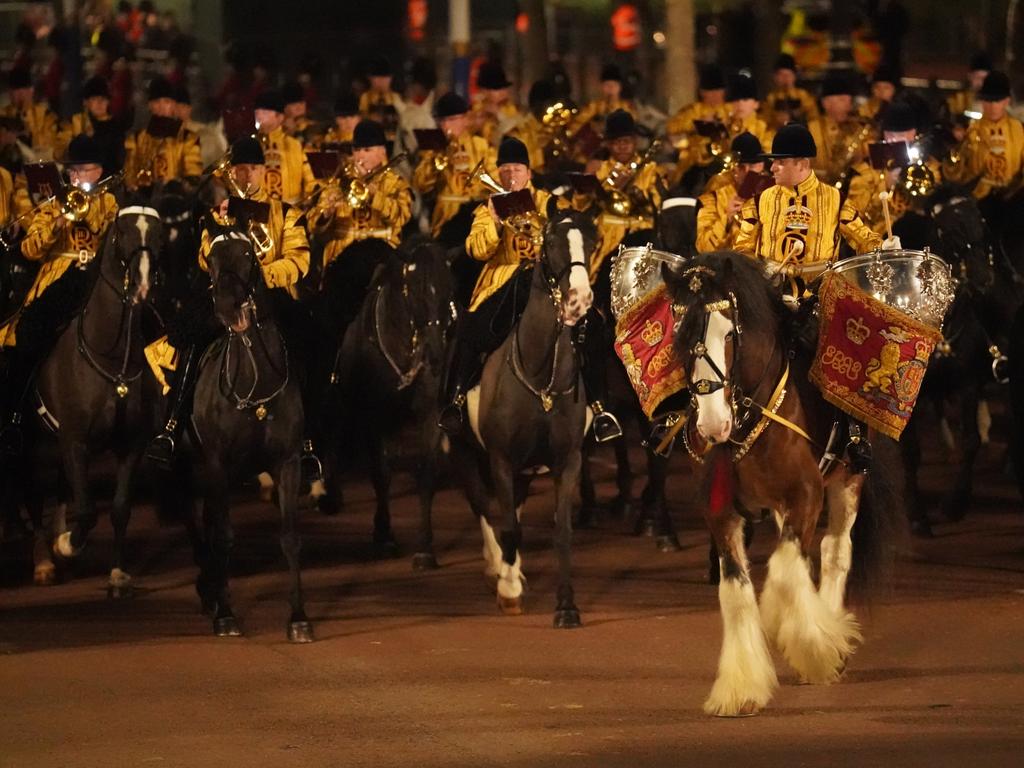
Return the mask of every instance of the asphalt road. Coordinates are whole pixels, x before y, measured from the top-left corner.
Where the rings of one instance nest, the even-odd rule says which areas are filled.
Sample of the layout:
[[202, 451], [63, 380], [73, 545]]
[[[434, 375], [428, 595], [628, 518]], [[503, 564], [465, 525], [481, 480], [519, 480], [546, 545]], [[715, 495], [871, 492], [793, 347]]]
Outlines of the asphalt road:
[[[34, 587], [26, 548], [4, 544], [0, 573], [0, 767], [75, 766], [508, 766], [1005, 766], [1024, 765], [1024, 518], [1020, 501], [1000, 469], [1001, 445], [991, 445], [979, 464], [976, 507], [963, 522], [936, 524], [936, 539], [909, 541], [889, 591], [870, 608], [859, 608], [867, 639], [838, 685], [800, 687], [779, 658], [781, 686], [768, 710], [754, 718], [727, 720], [705, 717], [700, 708], [714, 675], [720, 638], [716, 591], [705, 582], [707, 536], [693, 506], [693, 488], [682, 457], [677, 455], [669, 494], [684, 550], [662, 555], [625, 521], [606, 518], [576, 536], [575, 584], [585, 626], [574, 631], [553, 630], [555, 559], [550, 547], [552, 502], [549, 482], [538, 480], [526, 511], [526, 614], [502, 617], [481, 574], [479, 531], [457, 491], [443, 491], [436, 507], [439, 571], [417, 575], [409, 565], [417, 513], [408, 476], [395, 478], [395, 527], [405, 551], [397, 560], [373, 560], [368, 549], [372, 491], [358, 478], [349, 485], [347, 509], [333, 519], [314, 512], [304, 516], [304, 578], [318, 642], [298, 647], [285, 642], [287, 579], [276, 538], [276, 511], [243, 491], [238, 496], [233, 591], [244, 638], [216, 639], [191, 587], [195, 573], [182, 529], [159, 525], [149, 507], [137, 510], [130, 532], [131, 566], [139, 590], [131, 601], [111, 602], [105, 592], [110, 529], [104, 518], [88, 548], [56, 587]], [[772, 531], [761, 527], [752, 551], [759, 578], [771, 545]], [[925, 485], [936, 492], [949, 473], [943, 457], [931, 456]], [[609, 497], [611, 469], [600, 456], [601, 494]]]

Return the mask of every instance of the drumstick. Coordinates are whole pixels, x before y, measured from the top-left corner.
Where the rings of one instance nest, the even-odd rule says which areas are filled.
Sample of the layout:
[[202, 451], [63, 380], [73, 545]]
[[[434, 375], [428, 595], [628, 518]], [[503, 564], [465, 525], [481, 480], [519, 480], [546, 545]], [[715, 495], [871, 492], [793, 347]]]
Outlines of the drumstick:
[[888, 202], [891, 194], [887, 191], [883, 191], [879, 193], [879, 197], [882, 202], [883, 211], [888, 239], [893, 240], [892, 222]]

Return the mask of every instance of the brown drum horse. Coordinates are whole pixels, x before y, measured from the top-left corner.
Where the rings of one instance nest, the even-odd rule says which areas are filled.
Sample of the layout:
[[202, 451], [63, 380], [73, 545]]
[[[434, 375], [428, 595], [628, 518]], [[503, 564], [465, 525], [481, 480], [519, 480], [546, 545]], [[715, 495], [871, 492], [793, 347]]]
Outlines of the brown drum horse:
[[[824, 399], [806, 377], [812, 354], [797, 339], [798, 316], [786, 308], [757, 262], [735, 253], [711, 253], [694, 257], [679, 274], [664, 266], [662, 272], [680, 316], [674, 343], [678, 358], [689, 375], [691, 393], [690, 417], [683, 435], [685, 447], [705, 471], [708, 499], [705, 516], [721, 556], [720, 604], [724, 629], [717, 678], [703, 709], [718, 716], [753, 715], [769, 702], [778, 683], [767, 640], [773, 643], [805, 683], [825, 684], [837, 681], [861, 637], [856, 617], [844, 606], [848, 575], [867, 587], [876, 583], [891, 560], [892, 529], [903, 514], [897, 482], [900, 464], [896, 442], [874, 433], [862, 433]], [[743, 536], [744, 516], [765, 509], [772, 510], [780, 533], [758, 606], [750, 575]], [[814, 587], [810, 552], [826, 495], [829, 509], [827, 530], [821, 542], [820, 586]]]

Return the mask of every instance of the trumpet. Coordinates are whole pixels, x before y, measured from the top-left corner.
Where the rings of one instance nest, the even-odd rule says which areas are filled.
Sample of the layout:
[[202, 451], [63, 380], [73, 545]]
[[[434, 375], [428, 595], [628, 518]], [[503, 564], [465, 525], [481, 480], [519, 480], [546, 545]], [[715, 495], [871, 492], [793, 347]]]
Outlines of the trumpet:
[[[209, 175], [219, 177], [231, 195], [248, 200], [251, 193], [248, 183], [244, 191], [239, 185], [232, 172], [231, 163], [232, 152], [230, 147], [214, 166]], [[250, 219], [246, 225], [247, 234], [252, 243], [258, 259], [261, 261], [273, 251], [274, 242], [269, 230], [268, 224], [254, 221]], [[237, 225], [237, 222], [230, 218], [227, 223], [231, 225]]]
[[94, 200], [122, 180], [122, 173], [107, 177], [94, 185], [85, 184], [81, 187], [68, 185], [56, 194], [45, 199], [28, 211], [16, 217], [0, 230], [0, 248], [9, 249], [13, 244], [12, 235], [16, 226], [23, 220], [31, 218], [44, 207], [54, 202], [58, 203], [61, 216], [69, 222], [76, 223], [86, 220]]
[[608, 209], [616, 216], [627, 217], [634, 212], [634, 198], [628, 193], [639, 172], [653, 157], [660, 150], [661, 140], [655, 140], [650, 145], [641, 155], [634, 159], [621, 171], [622, 166], [616, 165], [604, 180], [602, 186], [606, 188], [607, 202]]
[[[346, 201], [355, 211], [363, 208], [369, 203], [370, 195], [369, 187], [371, 183], [395, 166], [407, 158], [407, 153], [399, 153], [384, 164], [362, 177], [354, 173], [347, 173], [348, 183], [344, 193]], [[352, 170], [355, 170], [356, 163], [352, 163]]]
[[[501, 220], [502, 225], [507, 227], [517, 234], [530, 240], [536, 248], [543, 244], [543, 236], [544, 222], [538, 211], [535, 209], [525, 213], [520, 213]], [[478, 182], [496, 194], [508, 194], [513, 190], [507, 190], [484, 169], [484, 160], [480, 160], [471, 172], [467, 181], [467, 188]]]
[[842, 189], [846, 186], [851, 174], [854, 159], [871, 134], [874, 127], [873, 122], [867, 121], [862, 126], [858, 132], [844, 144], [845, 151], [841, 158], [839, 163], [832, 166], [830, 176], [835, 179], [834, 184], [838, 189]]
[[566, 102], [559, 100], [548, 106], [541, 118], [541, 124], [548, 138], [545, 151], [550, 158], [555, 159], [569, 156], [571, 152], [568, 131], [569, 126], [578, 110]]

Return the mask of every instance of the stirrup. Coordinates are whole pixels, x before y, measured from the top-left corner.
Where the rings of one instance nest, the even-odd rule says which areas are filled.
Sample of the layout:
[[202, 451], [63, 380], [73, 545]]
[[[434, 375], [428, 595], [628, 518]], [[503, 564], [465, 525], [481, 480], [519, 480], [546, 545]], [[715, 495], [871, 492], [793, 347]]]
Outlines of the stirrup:
[[313, 441], [308, 439], [303, 441], [300, 462], [301, 482], [311, 484], [319, 481], [323, 482], [323, 468], [320, 460], [313, 450]]
[[151, 440], [143, 454], [143, 458], [161, 465], [168, 467], [173, 463], [176, 447], [176, 440], [174, 435], [175, 423], [172, 419], [157, 436]]
[[620, 423], [615, 415], [605, 410], [601, 401], [595, 401], [589, 405], [594, 415], [592, 426], [595, 441], [601, 443], [610, 441], [619, 438], [624, 434]]
[[464, 394], [459, 392], [452, 401], [442, 409], [439, 415], [437, 426], [450, 436], [453, 436], [461, 432], [465, 423], [465, 410], [466, 398]]
[[668, 458], [672, 453], [676, 440], [676, 435], [672, 436], [662, 451], [658, 450], [681, 418], [677, 412], [669, 412], [657, 418], [652, 424], [650, 432], [647, 438], [641, 441], [641, 445], [659, 457]]

